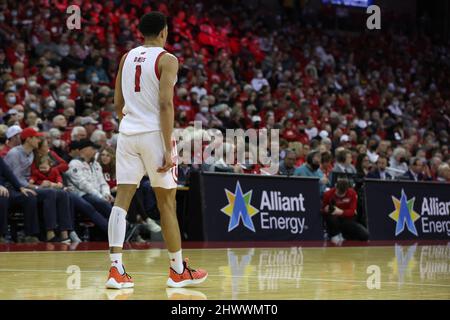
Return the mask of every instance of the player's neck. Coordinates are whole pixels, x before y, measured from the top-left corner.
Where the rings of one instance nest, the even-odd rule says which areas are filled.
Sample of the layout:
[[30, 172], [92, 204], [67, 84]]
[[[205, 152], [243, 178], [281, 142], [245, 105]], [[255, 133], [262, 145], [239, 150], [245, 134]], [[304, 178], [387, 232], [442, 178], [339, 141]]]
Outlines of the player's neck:
[[165, 45], [158, 39], [145, 39], [143, 45], [145, 47], [162, 47]]

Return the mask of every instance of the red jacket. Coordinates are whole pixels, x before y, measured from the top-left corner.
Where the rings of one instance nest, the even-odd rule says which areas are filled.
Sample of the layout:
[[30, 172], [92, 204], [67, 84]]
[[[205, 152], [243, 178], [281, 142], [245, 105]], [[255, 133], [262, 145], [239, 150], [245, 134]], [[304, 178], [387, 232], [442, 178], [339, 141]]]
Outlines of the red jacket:
[[357, 203], [357, 194], [355, 190], [349, 187], [344, 197], [340, 197], [336, 195], [336, 188], [333, 188], [324, 193], [323, 197], [322, 206], [322, 210], [323, 214], [329, 214], [324, 209], [327, 205], [331, 205], [330, 204], [333, 199], [335, 207], [343, 210], [342, 217], [348, 218], [352, 218], [356, 215]]
[[32, 166], [31, 179], [35, 185], [40, 185], [45, 180], [47, 180], [54, 183], [61, 183], [63, 182], [62, 177], [59, 171], [56, 167], [51, 168], [49, 172], [45, 174], [40, 171], [34, 166], [33, 168]]

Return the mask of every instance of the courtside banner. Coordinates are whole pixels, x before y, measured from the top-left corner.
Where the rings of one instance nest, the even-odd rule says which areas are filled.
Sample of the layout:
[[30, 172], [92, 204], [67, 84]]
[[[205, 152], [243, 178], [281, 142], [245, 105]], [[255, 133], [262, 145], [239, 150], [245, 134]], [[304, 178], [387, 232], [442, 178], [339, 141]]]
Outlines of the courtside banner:
[[215, 241], [251, 241], [312, 240], [323, 240], [322, 221], [319, 210], [320, 205], [318, 180], [306, 178], [252, 175], [238, 175], [218, 173], [203, 173], [200, 180], [202, 199], [204, 240]]
[[402, 240], [425, 239], [450, 239], [450, 185], [446, 184], [426, 182], [380, 181], [367, 179], [365, 185], [366, 207], [368, 219], [368, 225], [371, 240]]

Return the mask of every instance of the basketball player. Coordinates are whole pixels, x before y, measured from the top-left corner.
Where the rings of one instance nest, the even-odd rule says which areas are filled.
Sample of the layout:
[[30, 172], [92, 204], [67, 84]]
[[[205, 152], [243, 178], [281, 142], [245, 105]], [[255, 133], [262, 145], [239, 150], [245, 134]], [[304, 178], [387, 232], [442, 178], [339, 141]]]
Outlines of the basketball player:
[[134, 286], [133, 280], [125, 271], [122, 261], [122, 250], [126, 229], [126, 214], [136, 189], [144, 174], [148, 174], [155, 193], [160, 214], [163, 235], [168, 251], [170, 262], [169, 276], [166, 286], [178, 288], [203, 282], [207, 277], [207, 272], [203, 270], [194, 270], [189, 268], [187, 259], [183, 261], [182, 256], [180, 231], [177, 219], [175, 198], [177, 185], [177, 168], [175, 163], [176, 147], [171, 137], [174, 123], [173, 92], [177, 80], [178, 64], [177, 58], [163, 49], [168, 35], [168, 29], [165, 16], [158, 12], [151, 12], [142, 17], [139, 24], [139, 30], [144, 36], [144, 44], [129, 51], [121, 59], [115, 85], [115, 106], [120, 122], [116, 154], [117, 194], [109, 220], [108, 231], [111, 265], [106, 287], [116, 289], [129, 288]]

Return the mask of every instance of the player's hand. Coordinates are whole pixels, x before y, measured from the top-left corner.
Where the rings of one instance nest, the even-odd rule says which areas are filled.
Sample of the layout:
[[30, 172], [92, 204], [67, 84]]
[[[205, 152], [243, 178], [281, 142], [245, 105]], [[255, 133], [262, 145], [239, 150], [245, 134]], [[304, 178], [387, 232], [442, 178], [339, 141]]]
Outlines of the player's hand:
[[9, 192], [7, 188], [3, 186], [0, 186], [0, 196], [8, 198], [9, 196]]
[[166, 151], [164, 154], [164, 159], [163, 166], [159, 167], [157, 170], [157, 172], [161, 173], [166, 172], [175, 166], [174, 160], [172, 157], [172, 152], [170, 151]]

